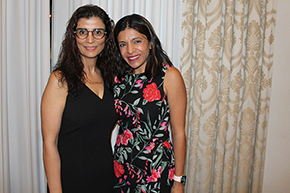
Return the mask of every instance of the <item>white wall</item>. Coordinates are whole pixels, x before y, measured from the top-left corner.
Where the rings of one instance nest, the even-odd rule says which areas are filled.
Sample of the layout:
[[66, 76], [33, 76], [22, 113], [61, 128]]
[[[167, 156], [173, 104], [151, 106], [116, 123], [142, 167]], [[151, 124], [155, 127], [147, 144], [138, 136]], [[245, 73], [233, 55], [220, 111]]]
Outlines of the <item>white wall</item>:
[[264, 178], [263, 193], [283, 193], [290, 192], [290, 149], [289, 151], [290, 143], [290, 56], [290, 21], [289, 23], [290, 13], [289, 9], [290, 5], [290, 0], [278, 0], [278, 5], [275, 41], [274, 56], [273, 78], [269, 119], [268, 138], [266, 152], [266, 157]]

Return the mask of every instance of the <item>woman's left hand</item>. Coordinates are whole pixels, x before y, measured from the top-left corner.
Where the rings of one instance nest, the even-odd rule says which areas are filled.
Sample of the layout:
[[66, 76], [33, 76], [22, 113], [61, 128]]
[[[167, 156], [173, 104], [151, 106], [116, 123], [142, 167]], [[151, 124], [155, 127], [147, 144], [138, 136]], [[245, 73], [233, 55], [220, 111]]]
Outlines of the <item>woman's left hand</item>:
[[174, 181], [174, 185], [171, 189], [171, 193], [184, 193], [184, 184]]

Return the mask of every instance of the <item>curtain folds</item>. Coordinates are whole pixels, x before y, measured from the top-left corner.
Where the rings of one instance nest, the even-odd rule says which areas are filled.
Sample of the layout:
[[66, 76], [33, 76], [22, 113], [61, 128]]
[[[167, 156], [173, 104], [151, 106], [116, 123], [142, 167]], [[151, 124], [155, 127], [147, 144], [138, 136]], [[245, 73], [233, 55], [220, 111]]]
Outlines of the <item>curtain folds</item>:
[[241, 0], [219, 0], [215, 1], [207, 0], [183, 0], [183, 7], [181, 53], [181, 63], [180, 68], [186, 84], [188, 94], [187, 127], [188, 146], [186, 172], [188, 177], [186, 192], [262, 192], [263, 175], [264, 167], [270, 96], [271, 90], [274, 38], [275, 29], [277, 0], [253, 0], [249, 1]]
[[45, 181], [44, 170], [42, 164], [42, 153], [40, 119], [40, 105], [41, 95], [48, 78], [50, 71], [50, 57], [49, 0], [27, 0], [23, 1], [17, 0], [1, 0], [1, 49], [0, 53], [1, 59], [1, 69], [0, 73], [1, 79], [1, 94], [0, 92], [1, 108], [0, 116], [1, 126], [0, 136], [1, 138], [0, 147], [1, 151], [0, 164], [1, 169], [0, 178], [0, 192], [6, 193], [19, 192], [40, 193], [45, 191]]

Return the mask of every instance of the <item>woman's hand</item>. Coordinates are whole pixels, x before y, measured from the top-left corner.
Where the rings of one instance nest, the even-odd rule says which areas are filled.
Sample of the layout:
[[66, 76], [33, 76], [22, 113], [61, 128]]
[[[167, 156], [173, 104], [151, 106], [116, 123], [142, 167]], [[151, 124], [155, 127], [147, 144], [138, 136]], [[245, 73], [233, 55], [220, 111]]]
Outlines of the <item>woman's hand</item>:
[[174, 181], [174, 185], [171, 190], [171, 193], [184, 193], [184, 184], [183, 184], [179, 182]]

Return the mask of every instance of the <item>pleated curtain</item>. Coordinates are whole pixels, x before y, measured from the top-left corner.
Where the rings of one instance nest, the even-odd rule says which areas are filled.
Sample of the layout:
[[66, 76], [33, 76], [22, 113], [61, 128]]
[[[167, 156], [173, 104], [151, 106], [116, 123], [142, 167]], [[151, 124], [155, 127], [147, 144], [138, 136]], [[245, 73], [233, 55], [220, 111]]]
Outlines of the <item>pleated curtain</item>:
[[187, 129], [188, 148], [186, 164], [186, 169], [188, 180], [186, 187], [186, 193], [208, 193], [217, 192], [230, 193], [249, 192], [262, 192], [269, 110], [270, 103], [272, 76], [274, 43], [276, 18], [277, 0], [183, 0], [181, 62], [180, 69], [183, 75], [187, 89], [188, 102], [186, 130]]
[[0, 15], [0, 43], [1, 47], [0, 54], [1, 61], [0, 76], [0, 108], [1, 106], [0, 116], [0, 193], [40, 193], [45, 191], [45, 179], [42, 161], [42, 151], [40, 121], [40, 98], [50, 72], [50, 40], [49, 35], [50, 31], [49, 26], [49, 0], [0, 0], [0, 7], [1, 10]]

